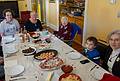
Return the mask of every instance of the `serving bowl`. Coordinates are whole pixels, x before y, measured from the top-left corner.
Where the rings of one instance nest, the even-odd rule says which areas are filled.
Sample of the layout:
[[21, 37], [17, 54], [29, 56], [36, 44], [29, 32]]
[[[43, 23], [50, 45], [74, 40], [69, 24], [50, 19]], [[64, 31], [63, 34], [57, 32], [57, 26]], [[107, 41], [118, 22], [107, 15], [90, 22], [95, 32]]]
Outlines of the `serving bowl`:
[[35, 39], [39, 38], [40, 34], [37, 32], [31, 32], [29, 33], [31, 37]]
[[66, 74], [62, 74], [59, 78], [59, 81], [82, 81], [79, 75], [71, 73], [64, 73]]
[[74, 68], [70, 65], [63, 65], [61, 68], [64, 73], [71, 73], [73, 69]]

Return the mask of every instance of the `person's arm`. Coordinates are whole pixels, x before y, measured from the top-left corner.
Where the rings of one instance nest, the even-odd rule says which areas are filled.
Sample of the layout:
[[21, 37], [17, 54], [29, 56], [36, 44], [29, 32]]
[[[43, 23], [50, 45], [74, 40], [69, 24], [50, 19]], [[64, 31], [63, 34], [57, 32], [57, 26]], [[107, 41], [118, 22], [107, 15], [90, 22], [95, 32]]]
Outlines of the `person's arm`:
[[20, 30], [20, 26], [19, 22], [15, 19], [16, 28], [16, 32], [19, 32]]
[[61, 25], [60, 25], [58, 30], [57, 31], [53, 31], [53, 34], [56, 36], [58, 36], [58, 34], [60, 30]]
[[3, 64], [4, 62], [3, 56], [2, 58], [0, 55], [0, 64]]
[[0, 35], [3, 36], [4, 34], [4, 30], [3, 23], [0, 23]]
[[69, 34], [71, 34], [72, 28], [69, 22], [68, 25], [69, 23], [68, 27], [69, 27], [67, 31], [68, 31]]
[[39, 30], [42, 31], [43, 29], [42, 25], [40, 20], [37, 19], [39, 26]]

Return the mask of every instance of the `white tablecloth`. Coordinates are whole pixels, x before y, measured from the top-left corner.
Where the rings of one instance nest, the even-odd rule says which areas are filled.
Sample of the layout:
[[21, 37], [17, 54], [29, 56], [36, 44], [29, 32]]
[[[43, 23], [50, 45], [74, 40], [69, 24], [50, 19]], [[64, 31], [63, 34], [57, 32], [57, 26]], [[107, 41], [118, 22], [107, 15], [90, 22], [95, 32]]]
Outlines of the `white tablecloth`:
[[[20, 74], [20, 77], [25, 77], [25, 79], [17, 80], [15, 81], [47, 81], [47, 79], [48, 75], [52, 72], [54, 72], [53, 76], [51, 80], [52, 81], [58, 81], [59, 77], [59, 76], [63, 74], [62, 70], [60, 68], [55, 70], [49, 71], [45, 71], [40, 69], [39, 67], [40, 61], [37, 60], [33, 58], [33, 54], [32, 56], [24, 56], [22, 52], [21, 51], [23, 47], [29, 45], [33, 45], [34, 47], [34, 44], [32, 43], [23, 43], [17, 42], [16, 44], [18, 49], [20, 50], [13, 54], [12, 54], [7, 57], [6, 56], [4, 60], [5, 62], [5, 67], [4, 65], [5, 71], [5, 77], [6, 81], [11, 81], [9, 80], [14, 78], [10, 78], [12, 77], [8, 75], [8, 72], [9, 68], [16, 64], [23, 65], [25, 68], [24, 72]], [[80, 61], [86, 59], [86, 57], [82, 56], [81, 58], [74, 60], [70, 59], [68, 55], [70, 54], [67, 52], [74, 51], [74, 54], [78, 54], [78, 52], [72, 48], [67, 45], [63, 42], [54, 36], [52, 36], [52, 42], [50, 46], [50, 49], [54, 49], [58, 51], [58, 56], [62, 58], [64, 60], [65, 64], [68, 64], [73, 66], [74, 67], [72, 73], [74, 73], [78, 75], [79, 75], [82, 80], [83, 81], [99, 81], [96, 79], [101, 78], [103, 77], [101, 76], [106, 72], [108, 72], [97, 65], [99, 68], [100, 69], [90, 71], [96, 64], [90, 61], [89, 63], [85, 64], [81, 64]], [[36, 45], [37, 51], [40, 51], [37, 46]], [[97, 74], [94, 72], [98, 70], [99, 70]], [[3, 50], [5, 56], [5, 52], [4, 50], [5, 48]], [[99, 71], [100, 73], [101, 75], [99, 75]], [[97, 75], [98, 76], [93, 76], [96, 75]], [[69, 54], [66, 54], [67, 53]]]

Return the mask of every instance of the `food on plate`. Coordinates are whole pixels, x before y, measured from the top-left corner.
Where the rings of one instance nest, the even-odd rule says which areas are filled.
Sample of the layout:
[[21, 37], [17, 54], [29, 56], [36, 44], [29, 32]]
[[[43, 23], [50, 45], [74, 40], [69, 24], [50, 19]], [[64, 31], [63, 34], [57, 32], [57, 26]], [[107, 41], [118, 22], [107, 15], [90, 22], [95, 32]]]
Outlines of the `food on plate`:
[[74, 74], [71, 74], [67, 73], [69, 74], [64, 74], [60, 76], [59, 81], [82, 81], [78, 75]]
[[50, 38], [45, 39], [46, 42], [49, 43], [51, 42]]
[[55, 55], [54, 52], [47, 52], [45, 53], [41, 53], [40, 56], [36, 56], [37, 59], [47, 59], [51, 58]]
[[40, 43], [42, 43], [42, 40], [40, 39], [32, 41], [37, 44]]
[[37, 32], [29, 32], [30, 36], [35, 39], [36, 39], [41, 35]]
[[40, 43], [42, 44], [39, 44], [40, 47], [45, 47], [49, 44]]
[[28, 48], [23, 50], [22, 49], [22, 53], [31, 53], [35, 51], [35, 49], [31, 47]]
[[58, 52], [56, 50], [48, 49], [49, 50], [45, 50], [41, 51], [34, 55], [34, 58], [40, 60], [44, 60], [52, 58], [56, 56]]
[[72, 72], [73, 68], [71, 65], [63, 65], [61, 68], [64, 73], [68, 73]]
[[63, 60], [61, 58], [57, 57], [52, 57], [54, 58], [48, 59], [45, 61], [40, 63], [40, 65], [39, 65], [41, 69], [48, 69], [49, 70], [54, 69], [59, 67], [63, 64]]
[[60, 79], [62, 80], [60, 81], [79, 81], [76, 76], [70, 75], [68, 77]]

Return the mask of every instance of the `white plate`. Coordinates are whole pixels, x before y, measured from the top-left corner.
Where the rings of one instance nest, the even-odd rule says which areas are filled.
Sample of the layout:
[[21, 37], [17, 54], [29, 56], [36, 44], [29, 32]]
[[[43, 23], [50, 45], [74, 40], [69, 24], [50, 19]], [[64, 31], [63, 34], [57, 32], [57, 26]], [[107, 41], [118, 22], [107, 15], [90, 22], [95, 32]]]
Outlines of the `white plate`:
[[3, 39], [4, 43], [10, 43], [16, 40], [16, 38], [12, 36], [4, 36]]
[[5, 44], [4, 47], [4, 52], [8, 54], [16, 53], [18, 50], [17, 46], [15, 45], [17, 44], [11, 43], [9, 44]]
[[79, 59], [82, 55], [79, 53], [76, 52], [72, 52], [67, 54], [68, 58], [73, 59], [71, 60]]
[[45, 43], [41, 44], [40, 45], [39, 43], [38, 48], [42, 50], [42, 49], [46, 49], [50, 48], [51, 44]]
[[16, 76], [20, 74], [24, 71], [24, 66], [20, 65], [17, 65], [10, 67], [8, 71], [8, 75], [12, 76]]

